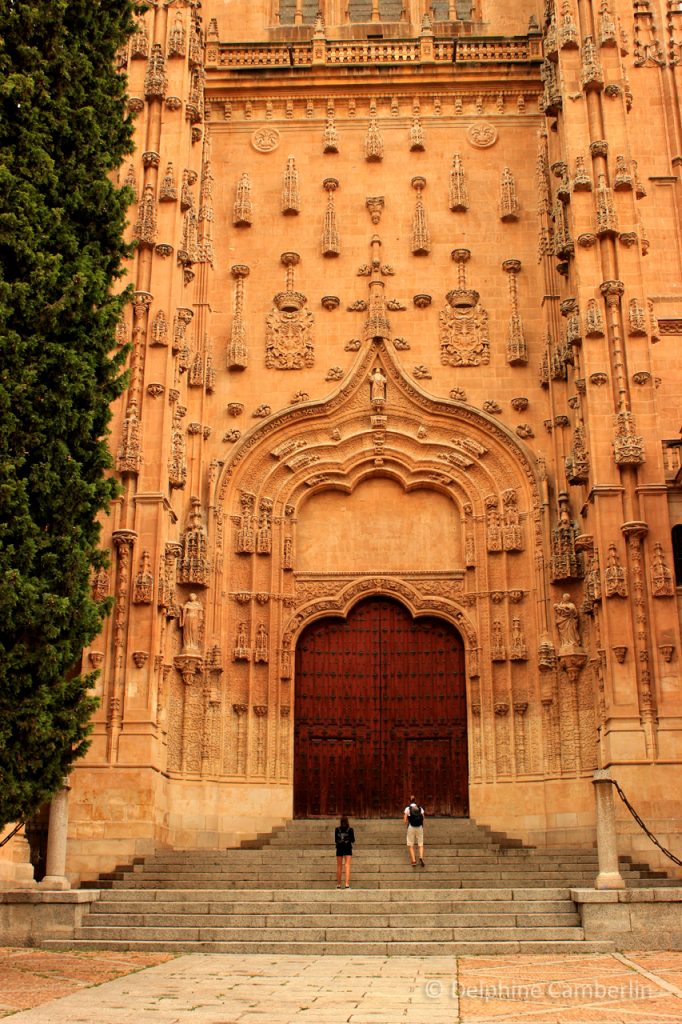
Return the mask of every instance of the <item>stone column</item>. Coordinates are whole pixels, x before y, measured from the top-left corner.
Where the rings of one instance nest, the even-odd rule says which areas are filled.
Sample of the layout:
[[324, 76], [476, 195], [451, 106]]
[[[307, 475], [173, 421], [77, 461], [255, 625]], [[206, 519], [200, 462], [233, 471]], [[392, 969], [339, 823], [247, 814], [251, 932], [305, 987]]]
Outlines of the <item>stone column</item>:
[[595, 889], [613, 890], [625, 888], [625, 883], [619, 871], [613, 788], [609, 769], [599, 769], [594, 771], [592, 780], [595, 792], [597, 845], [599, 872], [595, 882]]
[[46, 863], [46, 875], [40, 884], [41, 888], [52, 890], [67, 890], [72, 887], [65, 873], [66, 869], [67, 836], [68, 826], [68, 796], [70, 787], [65, 785], [53, 795], [50, 807], [48, 833], [48, 841]]

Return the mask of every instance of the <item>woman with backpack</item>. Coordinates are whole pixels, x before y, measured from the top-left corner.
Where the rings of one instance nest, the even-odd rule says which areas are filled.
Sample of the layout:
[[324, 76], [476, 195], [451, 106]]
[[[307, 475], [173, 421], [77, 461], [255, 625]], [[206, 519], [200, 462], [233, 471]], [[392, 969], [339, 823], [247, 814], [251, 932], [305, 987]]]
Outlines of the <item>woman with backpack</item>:
[[409, 805], [404, 809], [404, 821], [407, 826], [407, 845], [412, 867], [416, 869], [415, 845], [419, 847], [419, 862], [422, 868], [425, 867], [424, 856], [424, 834], [423, 830], [424, 810], [417, 802], [416, 797], [412, 794]]
[[345, 860], [345, 888], [350, 890], [351, 862], [355, 837], [353, 828], [349, 826], [348, 816], [341, 816], [340, 823], [335, 829], [334, 839], [336, 848], [337, 872], [337, 889], [341, 889], [341, 884], [344, 862]]

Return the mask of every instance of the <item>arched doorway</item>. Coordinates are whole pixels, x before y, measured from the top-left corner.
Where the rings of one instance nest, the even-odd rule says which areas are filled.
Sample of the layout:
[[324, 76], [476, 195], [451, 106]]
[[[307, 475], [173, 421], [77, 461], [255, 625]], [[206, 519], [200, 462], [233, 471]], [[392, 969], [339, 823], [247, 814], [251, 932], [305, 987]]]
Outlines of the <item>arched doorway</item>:
[[428, 814], [465, 816], [468, 812], [468, 773], [464, 655], [462, 640], [452, 625], [435, 617], [413, 619], [404, 606], [389, 598], [375, 597], [356, 604], [346, 619], [328, 618], [314, 622], [301, 634], [296, 653], [294, 808], [296, 817], [333, 816], [346, 812], [360, 818], [400, 815], [410, 792], [417, 794]]

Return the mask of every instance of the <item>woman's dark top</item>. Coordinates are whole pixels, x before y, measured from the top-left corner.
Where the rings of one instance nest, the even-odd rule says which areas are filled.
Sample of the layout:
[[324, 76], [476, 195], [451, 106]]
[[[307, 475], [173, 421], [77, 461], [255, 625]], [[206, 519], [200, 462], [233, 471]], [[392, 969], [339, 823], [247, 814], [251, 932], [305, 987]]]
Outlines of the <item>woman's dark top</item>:
[[352, 856], [353, 851], [352, 846], [355, 841], [353, 828], [343, 829], [336, 827], [335, 832], [336, 856]]

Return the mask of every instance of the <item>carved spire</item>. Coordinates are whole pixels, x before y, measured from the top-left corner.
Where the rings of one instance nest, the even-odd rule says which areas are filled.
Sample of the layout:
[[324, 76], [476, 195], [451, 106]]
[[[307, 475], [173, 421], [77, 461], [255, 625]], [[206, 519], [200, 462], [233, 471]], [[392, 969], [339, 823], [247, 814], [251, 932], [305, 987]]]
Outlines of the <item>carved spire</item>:
[[409, 135], [410, 147], [410, 151], [425, 151], [425, 139], [424, 130], [421, 124], [419, 114], [415, 112]]
[[373, 100], [370, 109], [370, 117], [369, 124], [365, 140], [365, 159], [370, 162], [378, 162], [383, 159], [384, 151], [383, 139], [378, 126], [376, 112], [376, 105]]
[[561, 16], [559, 26], [559, 44], [562, 49], [578, 49], [578, 30], [572, 13], [570, 0], [561, 0]]
[[248, 173], [243, 172], [240, 177], [237, 187], [233, 213], [233, 222], [234, 226], [250, 226], [252, 222], [253, 211], [252, 211], [251, 188], [250, 179]]
[[246, 336], [246, 329], [243, 316], [244, 308], [244, 281], [250, 271], [248, 266], [239, 263], [231, 268], [232, 275], [235, 280], [234, 309], [230, 340], [227, 355], [227, 369], [245, 369], [248, 364], [248, 350]]
[[300, 211], [299, 175], [295, 163], [295, 157], [289, 156], [287, 160], [287, 165], [284, 174], [281, 201], [281, 212], [286, 215], [297, 215]]
[[503, 222], [518, 221], [520, 209], [519, 203], [516, 192], [515, 180], [512, 172], [509, 167], [505, 167], [502, 171], [500, 201], [500, 217]]
[[185, 435], [182, 425], [182, 418], [185, 410], [176, 406], [172, 422], [170, 451], [168, 465], [168, 477], [170, 489], [183, 489], [187, 480], [186, 446]]
[[176, 57], [184, 57], [186, 54], [186, 32], [182, 12], [177, 10], [174, 21], [169, 33], [167, 54], [169, 58]]
[[214, 215], [213, 210], [213, 184], [214, 180], [212, 170], [212, 143], [210, 134], [207, 130], [204, 140], [198, 216], [198, 223], [201, 227], [201, 239], [199, 247], [199, 261], [213, 265], [214, 255], [211, 229]]
[[156, 240], [157, 225], [156, 204], [153, 185], [147, 184], [144, 188], [138, 211], [138, 219], [135, 230], [136, 236], [141, 246], [153, 247]]
[[604, 84], [604, 73], [598, 58], [598, 54], [595, 46], [593, 37], [590, 35], [586, 35], [583, 42], [582, 53], [581, 84], [584, 90], [599, 90], [603, 88]]
[[155, 43], [152, 47], [152, 51], [150, 56], [144, 81], [144, 94], [146, 99], [161, 98], [165, 96], [167, 85], [167, 80], [165, 66], [165, 60], [160, 43]]
[[625, 569], [620, 562], [618, 551], [614, 543], [609, 546], [607, 561], [607, 565], [604, 572], [604, 589], [606, 597], [610, 598], [615, 596], [627, 598], [628, 594]]
[[519, 309], [517, 276], [521, 270], [521, 261], [513, 259], [502, 262], [502, 269], [508, 274], [511, 311], [508, 330], [507, 343], [507, 360], [510, 365], [519, 365], [526, 364], [528, 360], [528, 351]]
[[327, 193], [327, 204], [325, 212], [321, 247], [322, 255], [326, 257], [335, 257], [340, 255], [341, 250], [333, 196], [339, 185], [338, 179], [330, 177], [323, 180], [323, 187]]
[[422, 193], [426, 185], [426, 179], [421, 176], [415, 176], [411, 183], [417, 194], [413, 223], [411, 243], [411, 250], [414, 255], [428, 255], [431, 250], [431, 241], [426, 219]]
[[604, 334], [604, 324], [600, 306], [595, 298], [588, 299], [585, 316], [585, 335], [588, 337], [602, 337]]
[[335, 109], [334, 104], [330, 101], [327, 107], [327, 118], [325, 130], [323, 136], [323, 153], [339, 153], [338, 133], [335, 121]]
[[139, 197], [134, 164], [130, 163], [122, 186], [132, 189], [133, 195], [132, 203], [138, 203]]
[[608, 0], [601, 0], [599, 12], [598, 27], [598, 38], [600, 47], [615, 47], [617, 44], [617, 32], [615, 23], [610, 10]]
[[651, 572], [653, 596], [658, 598], [673, 596], [675, 592], [673, 577], [672, 573], [666, 562], [663, 547], [659, 541], [654, 546], [654, 551], [652, 557]]
[[469, 206], [469, 200], [464, 171], [460, 154], [454, 153], [453, 158], [449, 181], [449, 208], [454, 212], [464, 212], [468, 210]]
[[168, 162], [165, 174], [161, 182], [159, 197], [159, 202], [167, 202], [177, 200], [178, 194], [174, 173], [173, 162]]
[[178, 567], [178, 582], [203, 587], [209, 586], [210, 568], [208, 554], [208, 541], [206, 528], [204, 526], [200, 499], [192, 496], [188, 525], [182, 539], [182, 553]]
[[569, 512], [568, 497], [565, 492], [558, 495], [559, 509], [559, 522], [552, 532], [552, 557], [551, 561], [552, 577], [553, 581], [582, 578], [584, 572], [582, 558], [576, 547], [575, 540], [577, 533], [577, 529], [571, 521]]
[[612, 190], [608, 187], [607, 182], [606, 175], [602, 173], [599, 177], [597, 191], [596, 234], [601, 237], [617, 233], [617, 220]]

